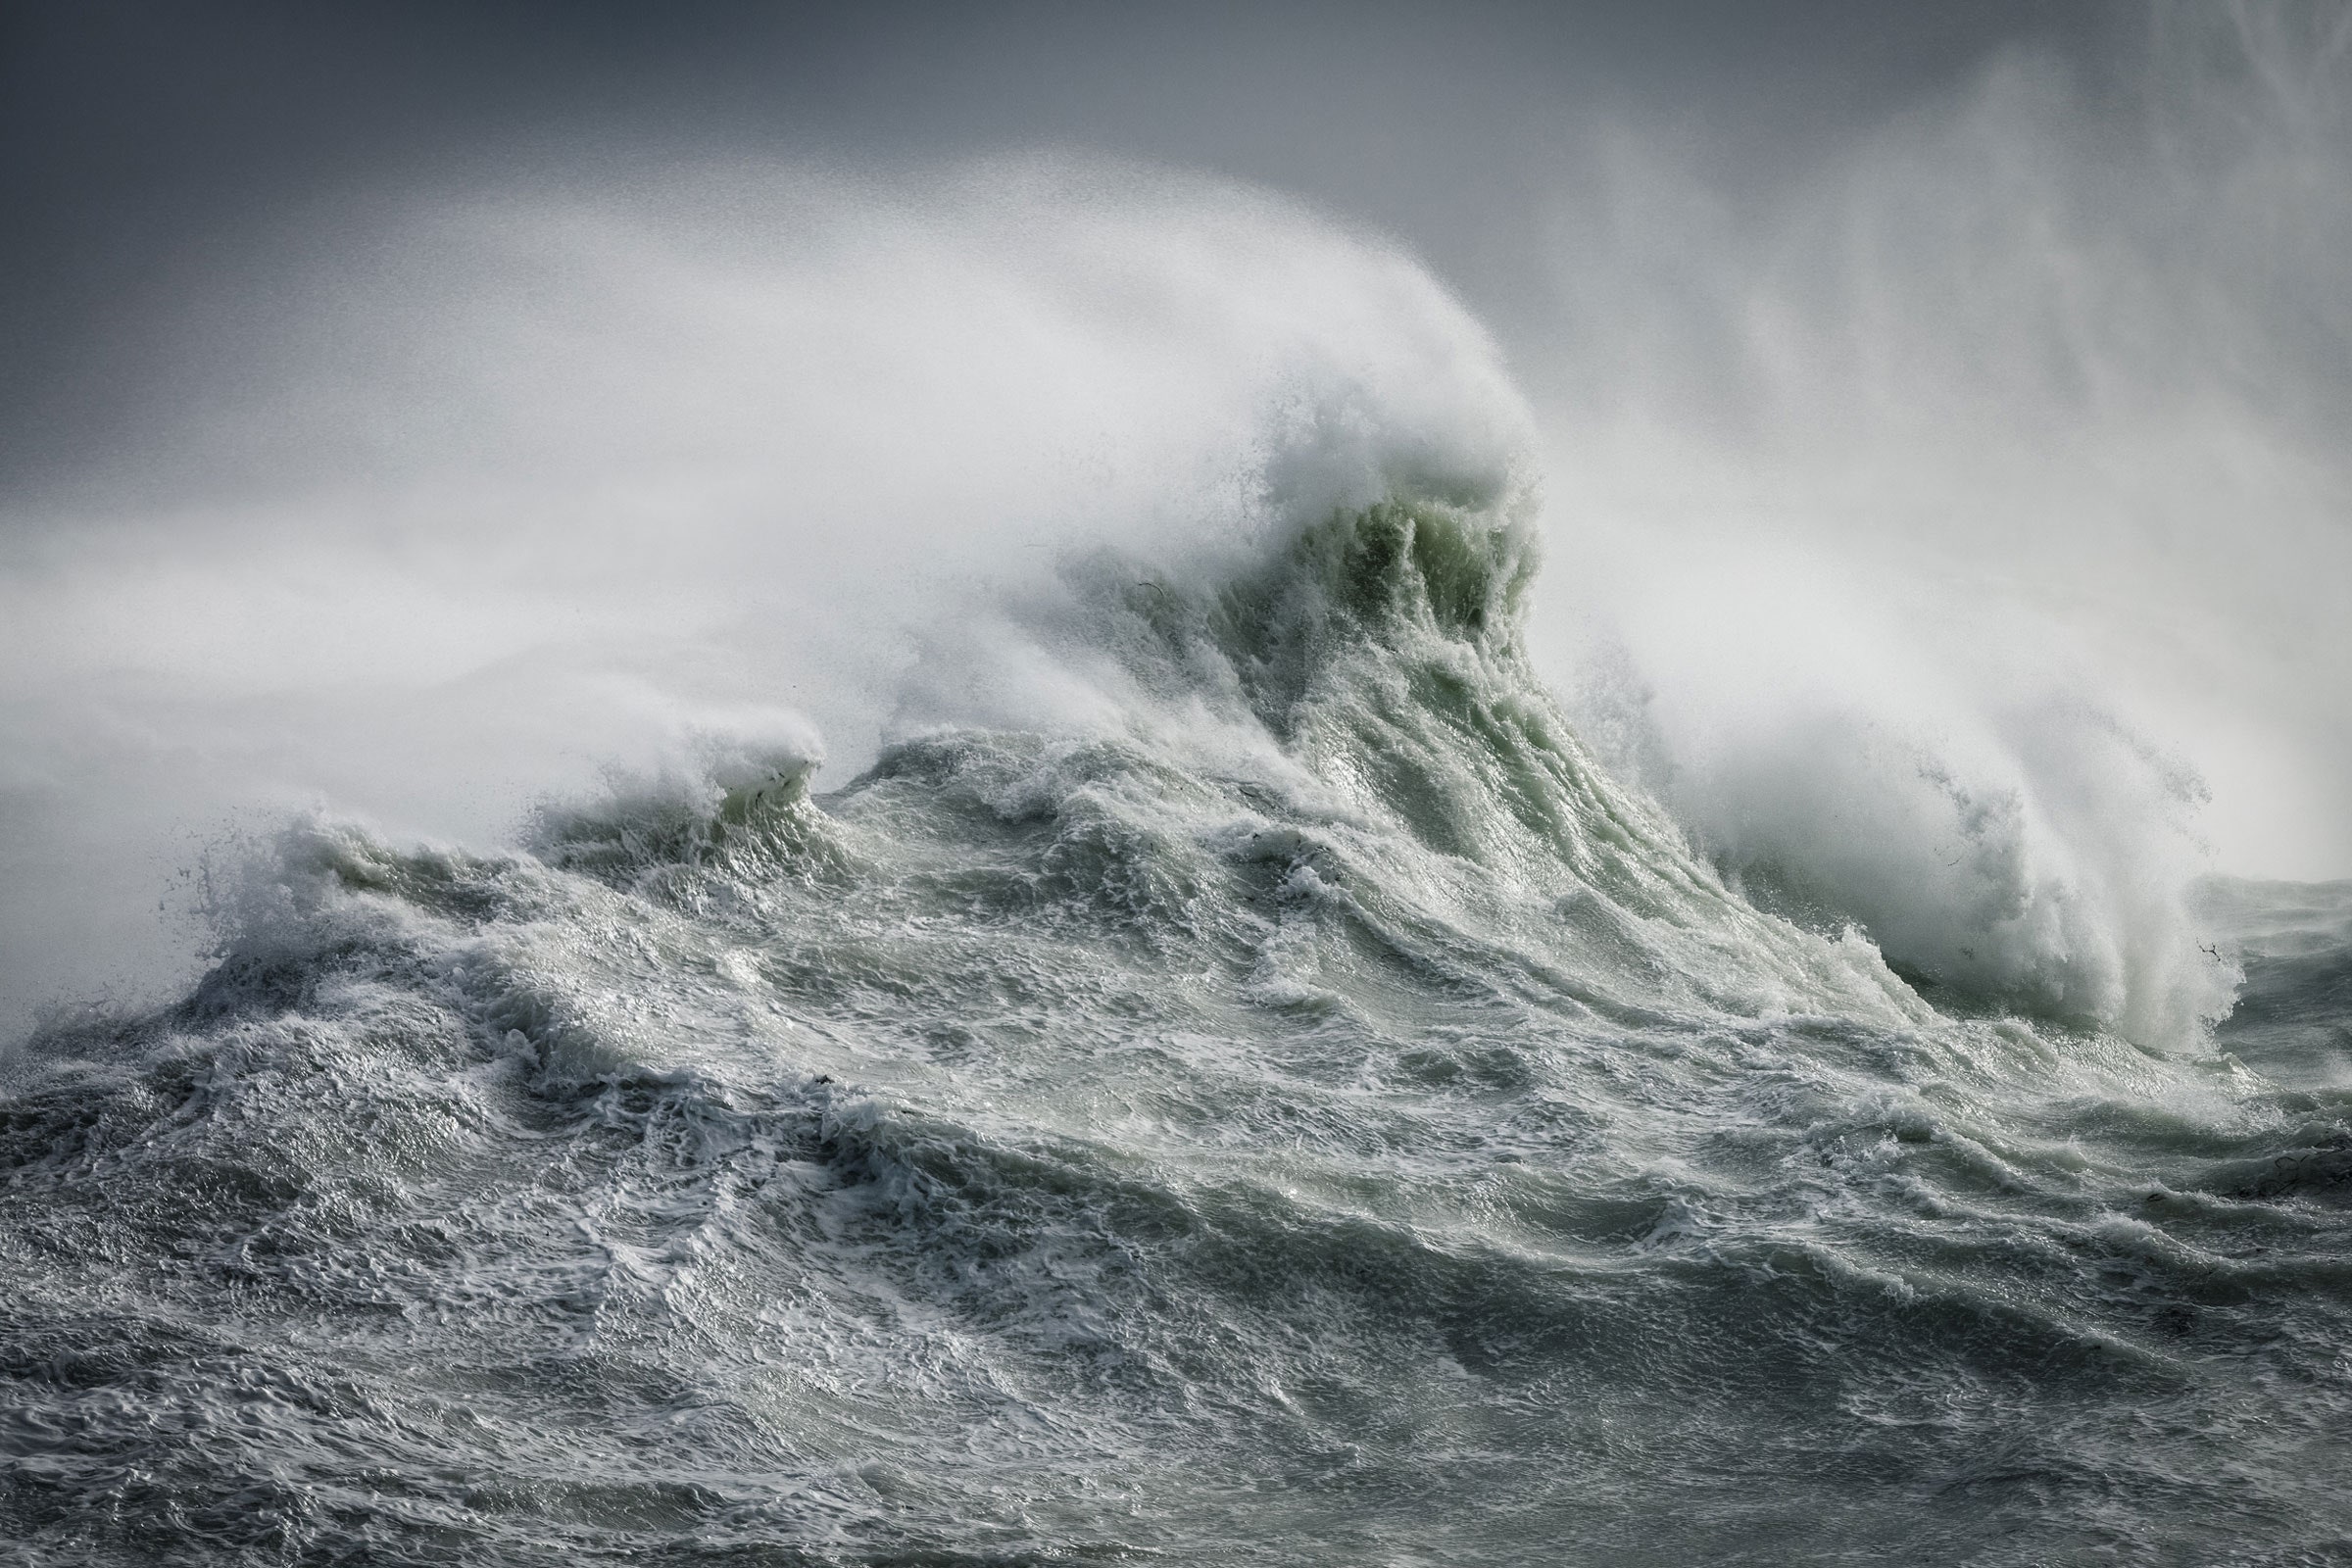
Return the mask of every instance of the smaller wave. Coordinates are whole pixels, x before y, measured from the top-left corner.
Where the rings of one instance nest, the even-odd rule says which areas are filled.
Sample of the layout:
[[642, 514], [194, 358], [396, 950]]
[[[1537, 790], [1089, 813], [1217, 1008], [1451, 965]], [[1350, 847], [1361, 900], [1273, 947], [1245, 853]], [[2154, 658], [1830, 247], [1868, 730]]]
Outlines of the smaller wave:
[[2198, 914], [2215, 934], [2214, 953], [2242, 969], [2244, 978], [2234, 1009], [2218, 1032], [2221, 1044], [2277, 1082], [2336, 1091], [2352, 1084], [2352, 881], [2303, 885], [2212, 877], [2196, 888]]
[[1922, 993], [1946, 1009], [2012, 1011], [2077, 1028], [2113, 1030], [2149, 1049], [2194, 1049], [2230, 1009], [2241, 972], [2211, 941], [2190, 895], [2205, 860], [2193, 820], [2206, 796], [2200, 780], [2097, 707], [2059, 695], [1975, 711], [1904, 715], [1828, 695], [1778, 693], [1703, 735], [1666, 732], [1629, 667], [1604, 668], [1577, 705], [1617, 764], [1651, 787], [1721, 872], [1758, 906], [1819, 930], [1858, 926]]

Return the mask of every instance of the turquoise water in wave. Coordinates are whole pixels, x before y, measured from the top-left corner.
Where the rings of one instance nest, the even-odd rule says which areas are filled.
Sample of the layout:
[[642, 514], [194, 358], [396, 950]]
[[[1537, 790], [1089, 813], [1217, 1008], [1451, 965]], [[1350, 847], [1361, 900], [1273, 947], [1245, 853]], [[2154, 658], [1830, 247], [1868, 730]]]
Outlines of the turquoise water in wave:
[[1073, 729], [945, 726], [900, 742], [846, 787], [811, 796], [808, 758], [775, 753], [542, 811], [523, 848], [496, 856], [394, 846], [329, 820], [299, 825], [222, 891], [219, 963], [174, 1005], [54, 1025], [12, 1059], [0, 1109], [0, 1553], [19, 1563], [2316, 1563], [2352, 1560], [2352, 888], [2209, 885], [2210, 962], [2243, 970], [2240, 1004], [2215, 1036], [2167, 1049], [1899, 978], [1865, 935], [1760, 913], [1652, 807], [1602, 774], [1529, 670], [1518, 623], [1531, 541], [1474, 506], [1417, 499], [1342, 514], [1198, 582], [1081, 563], [1036, 634], [1121, 707], [1119, 723]]

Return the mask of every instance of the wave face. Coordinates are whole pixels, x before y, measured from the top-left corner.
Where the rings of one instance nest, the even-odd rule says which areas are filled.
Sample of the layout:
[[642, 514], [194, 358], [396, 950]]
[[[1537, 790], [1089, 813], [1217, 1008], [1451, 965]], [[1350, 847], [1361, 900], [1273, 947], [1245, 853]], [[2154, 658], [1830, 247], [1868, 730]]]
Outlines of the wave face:
[[400, 849], [331, 821], [300, 825], [226, 891], [220, 961], [175, 1006], [52, 1027], [16, 1061], [0, 1119], [6, 1467], [0, 1529], [20, 1562], [582, 1563], [2313, 1561], [2349, 1548], [2351, 1083], [2324, 1072], [2351, 930], [2243, 917], [2236, 951], [2271, 1003], [2230, 1054], [2158, 1055], [2061, 1020], [1939, 1014], [1855, 932], [1829, 938], [1756, 910], [1648, 804], [1604, 777], [1528, 668], [1519, 617], [1534, 543], [1491, 495], [1410, 485], [1280, 537], [1253, 560], [1186, 577], [1099, 557], [1029, 613], [1031, 640], [1120, 710], [1094, 728], [937, 726], [823, 796], [790, 748], [540, 814], [525, 852]]

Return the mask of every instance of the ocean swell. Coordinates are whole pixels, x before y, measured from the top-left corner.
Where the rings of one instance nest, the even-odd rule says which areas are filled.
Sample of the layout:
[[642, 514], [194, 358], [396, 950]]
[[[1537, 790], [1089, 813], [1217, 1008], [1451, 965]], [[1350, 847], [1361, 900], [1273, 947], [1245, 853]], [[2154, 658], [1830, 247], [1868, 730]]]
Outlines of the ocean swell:
[[1519, 615], [1533, 539], [1498, 499], [1406, 492], [1297, 521], [1222, 575], [1088, 557], [1018, 613], [1030, 659], [1064, 656], [1123, 719], [1113, 726], [918, 725], [841, 789], [811, 793], [808, 742], [784, 734], [540, 813], [522, 850], [397, 848], [352, 825], [313, 820], [220, 883], [220, 952], [195, 991], [163, 1010], [57, 1026], [15, 1062], [4, 1107], [8, 1535], [47, 1560], [660, 1561], [1691, 1561], [1769, 1545], [1780, 1560], [1876, 1553], [2021, 1563], [2170, 1541], [2187, 1562], [2257, 1535], [2321, 1550], [2351, 1526], [2321, 1455], [2342, 1411], [2341, 1090], [2279, 1086], [2229, 1057], [2154, 1057], [2110, 1034], [2012, 1016], [1937, 1013], [1857, 933], [1813, 933], [1741, 899], [1660, 811], [1599, 769], [1529, 669]]

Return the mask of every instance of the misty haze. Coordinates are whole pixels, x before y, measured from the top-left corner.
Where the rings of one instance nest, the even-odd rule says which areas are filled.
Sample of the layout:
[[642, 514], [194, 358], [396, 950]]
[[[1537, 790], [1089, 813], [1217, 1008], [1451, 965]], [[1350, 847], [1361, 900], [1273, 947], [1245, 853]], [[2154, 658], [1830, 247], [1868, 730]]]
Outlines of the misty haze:
[[2330, 3], [1007, 6], [36, 0], [0, 16], [0, 1560], [58, 1563], [2315, 1564], [2352, 1558], [2352, 8]]

